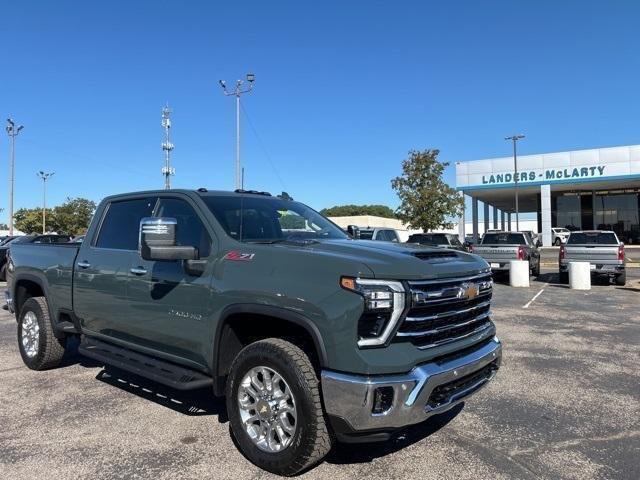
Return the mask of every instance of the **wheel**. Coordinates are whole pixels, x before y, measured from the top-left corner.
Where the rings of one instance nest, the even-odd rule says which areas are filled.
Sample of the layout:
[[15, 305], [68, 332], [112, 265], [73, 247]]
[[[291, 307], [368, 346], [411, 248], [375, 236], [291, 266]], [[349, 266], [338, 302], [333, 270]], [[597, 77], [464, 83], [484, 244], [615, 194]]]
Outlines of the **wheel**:
[[559, 282], [562, 284], [568, 284], [569, 282], [569, 277], [568, 272], [564, 272], [560, 271], [559, 274]]
[[538, 261], [532, 270], [532, 274], [535, 278], [536, 277], [540, 276], [540, 262]]
[[7, 264], [6, 263], [0, 267], [0, 281], [6, 281]]
[[331, 450], [331, 439], [325, 419], [320, 396], [319, 381], [309, 358], [301, 349], [289, 342], [279, 339], [266, 339], [251, 344], [244, 348], [233, 361], [227, 385], [226, 399], [231, 429], [242, 453], [254, 464], [272, 473], [289, 476], [294, 475], [319, 462]]
[[554, 241], [554, 245], [556, 246], [560, 246], [561, 244], [562, 243], [560, 238], [556, 238]]
[[25, 365], [33, 370], [44, 370], [58, 366], [65, 352], [66, 339], [57, 339], [53, 332], [47, 303], [44, 297], [31, 297], [25, 301], [20, 312], [18, 327], [18, 338], [20, 353]]
[[624, 286], [626, 283], [626, 271], [625, 271], [619, 275], [615, 278], [615, 284], [618, 286]]

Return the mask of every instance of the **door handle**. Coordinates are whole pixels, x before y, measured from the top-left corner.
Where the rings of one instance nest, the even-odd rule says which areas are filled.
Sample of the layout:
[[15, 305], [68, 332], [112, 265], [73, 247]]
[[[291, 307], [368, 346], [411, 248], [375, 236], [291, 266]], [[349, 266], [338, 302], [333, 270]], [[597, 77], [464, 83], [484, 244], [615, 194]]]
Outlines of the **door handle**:
[[90, 263], [85, 260], [84, 260], [77, 263], [77, 267], [84, 269], [88, 268], [92, 265]]
[[141, 267], [133, 267], [135, 268], [131, 268], [130, 271], [132, 274], [139, 275], [145, 275], [147, 272], [147, 270]]

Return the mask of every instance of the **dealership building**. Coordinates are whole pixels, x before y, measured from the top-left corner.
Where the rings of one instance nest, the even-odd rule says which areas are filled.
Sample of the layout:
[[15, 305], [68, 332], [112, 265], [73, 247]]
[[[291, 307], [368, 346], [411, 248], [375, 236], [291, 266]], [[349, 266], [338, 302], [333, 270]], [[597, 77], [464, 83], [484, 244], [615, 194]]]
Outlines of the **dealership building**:
[[[640, 145], [517, 156], [517, 187], [515, 179], [514, 158], [509, 157], [456, 163], [456, 186], [463, 196], [471, 197], [471, 211], [465, 211], [459, 225], [459, 235], [472, 234], [477, 238], [479, 232], [478, 215], [480, 202], [484, 211], [482, 231], [492, 228], [515, 230], [516, 188], [518, 193], [518, 209], [520, 213], [534, 213], [537, 217], [537, 231], [542, 233], [543, 246], [552, 245], [551, 227], [563, 227], [573, 230], [607, 229], [615, 231], [622, 242], [631, 244], [640, 243]], [[471, 218], [471, 232], [465, 231], [465, 220]]]

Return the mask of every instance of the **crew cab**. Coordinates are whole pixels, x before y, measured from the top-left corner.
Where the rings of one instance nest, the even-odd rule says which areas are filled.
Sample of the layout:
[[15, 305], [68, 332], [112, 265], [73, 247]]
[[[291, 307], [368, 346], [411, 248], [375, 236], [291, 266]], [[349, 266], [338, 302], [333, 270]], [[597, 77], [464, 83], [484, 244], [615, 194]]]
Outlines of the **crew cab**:
[[477, 256], [461, 252], [403, 244], [351, 239], [331, 222], [304, 204], [255, 191], [213, 192], [201, 189], [149, 191], [107, 197], [98, 207], [82, 244], [50, 245], [19, 244], [9, 252], [7, 303], [16, 316], [20, 356], [29, 369], [42, 370], [58, 366], [70, 338], [78, 337], [80, 354], [178, 389], [210, 389], [214, 395], [225, 396], [231, 430], [245, 457], [266, 470], [285, 475], [297, 474], [323, 459], [334, 442], [386, 441], [395, 431], [451, 409], [490, 382], [500, 366], [502, 348], [491, 318], [492, 279], [487, 263]]
[[561, 283], [569, 283], [569, 262], [589, 262], [592, 275], [604, 277], [614, 280], [615, 284], [622, 286], [626, 284], [626, 261], [624, 244], [620, 242], [614, 231], [593, 230], [595, 231], [576, 231], [571, 233], [566, 244], [560, 247], [559, 258], [559, 275]]
[[498, 273], [505, 273], [509, 271], [511, 261], [515, 260], [528, 261], [531, 273], [535, 276], [540, 276], [540, 260], [539, 243], [535, 243], [527, 232], [487, 232], [483, 236], [479, 245], [473, 247], [473, 252], [481, 257], [488, 262], [493, 272]]

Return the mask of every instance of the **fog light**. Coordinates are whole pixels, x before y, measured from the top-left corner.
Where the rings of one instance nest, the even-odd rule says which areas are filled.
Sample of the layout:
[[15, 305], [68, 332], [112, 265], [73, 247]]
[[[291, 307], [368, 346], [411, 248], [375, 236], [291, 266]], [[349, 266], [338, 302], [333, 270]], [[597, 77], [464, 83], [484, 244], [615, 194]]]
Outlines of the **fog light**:
[[388, 386], [384, 387], [379, 387], [374, 390], [374, 398], [373, 403], [372, 414], [383, 414], [389, 411], [393, 405], [394, 389], [395, 388]]

